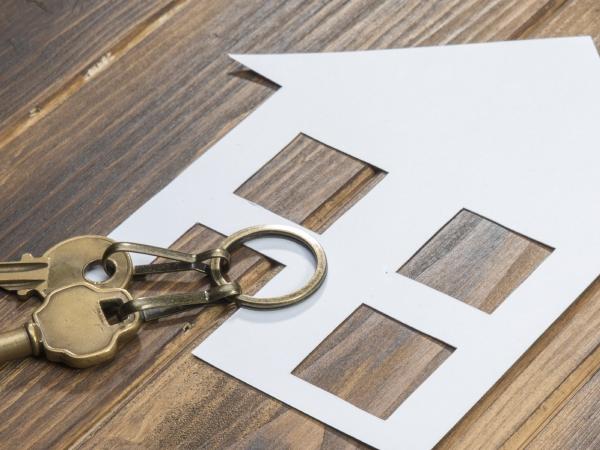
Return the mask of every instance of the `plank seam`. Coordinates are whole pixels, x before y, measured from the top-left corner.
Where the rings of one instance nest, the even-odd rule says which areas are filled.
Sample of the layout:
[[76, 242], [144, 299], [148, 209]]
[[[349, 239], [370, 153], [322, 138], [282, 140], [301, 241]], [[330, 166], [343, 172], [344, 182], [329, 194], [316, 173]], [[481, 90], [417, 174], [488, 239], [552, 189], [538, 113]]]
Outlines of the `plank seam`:
[[[217, 328], [238, 309], [229, 303], [219, 308], [215, 317], [207, 322], [211, 325], [197, 334], [187, 332], [190, 328], [184, 327], [183, 332], [173, 337], [166, 343], [158, 354], [156, 361], [141, 374], [139, 382], [131, 385], [124, 393], [102, 412], [79, 429], [79, 433], [73, 436], [71, 442], [67, 444], [67, 448], [76, 448], [84, 441], [92, 436], [98, 431], [128, 403], [142, 391], [168, 367], [172, 361], [176, 360], [181, 354], [189, 352]], [[259, 260], [240, 275], [240, 280], [251, 275], [260, 286], [268, 281], [280, 271], [282, 267], [278, 266], [273, 267], [269, 260]], [[204, 307], [194, 318], [192, 327], [206, 317], [201, 317], [201, 313], [216, 311], [216, 307]], [[171, 347], [175, 347], [173, 351], [165, 350]]]
[[562, 10], [570, 0], [548, 0], [540, 9], [529, 18], [525, 23], [509, 36], [509, 40], [526, 38], [531, 35], [534, 29], [549, 21], [560, 13], [561, 9]]
[[[598, 344], [574, 370], [570, 372], [560, 385], [549, 394], [523, 424], [502, 444], [501, 448], [524, 448], [532, 442], [543, 430], [564, 408], [567, 404], [587, 383], [590, 380], [600, 367], [600, 361], [596, 361], [600, 355], [600, 344]], [[540, 416], [538, 425], [533, 424], [533, 428], [528, 432], [526, 428], [527, 424], [532, 421], [536, 421], [536, 416]], [[551, 402], [558, 397], [556, 406], [552, 409], [544, 408], [544, 405]]]
[[4, 130], [0, 131], [0, 149], [3, 148], [57, 108], [75, 94], [85, 85], [90, 82], [148, 37], [160, 28], [191, 1], [189, 0], [173, 0], [141, 22], [137, 24], [118, 42], [97, 58], [84, 69], [67, 81], [55, 91], [39, 101], [29, 112]]

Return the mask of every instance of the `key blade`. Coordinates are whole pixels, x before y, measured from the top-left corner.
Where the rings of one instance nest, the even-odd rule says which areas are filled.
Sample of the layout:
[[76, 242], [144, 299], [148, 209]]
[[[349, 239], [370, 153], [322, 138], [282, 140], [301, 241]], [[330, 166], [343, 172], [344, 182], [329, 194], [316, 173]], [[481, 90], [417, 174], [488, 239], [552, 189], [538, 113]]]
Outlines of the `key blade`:
[[16, 291], [19, 296], [27, 296], [33, 291], [38, 292], [42, 296], [46, 287], [49, 274], [49, 257], [34, 257], [29, 254], [24, 254], [20, 261], [4, 262], [0, 262], [0, 287], [9, 291]]

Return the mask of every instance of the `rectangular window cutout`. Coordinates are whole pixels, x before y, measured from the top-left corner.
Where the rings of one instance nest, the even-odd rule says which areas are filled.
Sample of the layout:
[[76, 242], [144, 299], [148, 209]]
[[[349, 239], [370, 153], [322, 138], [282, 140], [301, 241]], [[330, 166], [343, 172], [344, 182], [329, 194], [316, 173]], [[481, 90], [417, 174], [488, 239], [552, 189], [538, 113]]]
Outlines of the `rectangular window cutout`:
[[385, 176], [385, 172], [304, 135], [300, 134], [287, 146], [235, 191], [236, 195], [251, 201], [277, 214], [318, 233], [322, 233], [346, 211], [375, 186]]
[[363, 304], [358, 308], [306, 358], [292, 373], [300, 378], [333, 394], [382, 419], [387, 419], [413, 391], [448, 358], [455, 349], [448, 345], [403, 324]]
[[542, 262], [553, 250], [553, 248], [521, 235], [470, 211], [463, 209], [445, 225], [406, 263], [397, 272], [415, 280], [473, 306], [487, 313], [492, 313]]

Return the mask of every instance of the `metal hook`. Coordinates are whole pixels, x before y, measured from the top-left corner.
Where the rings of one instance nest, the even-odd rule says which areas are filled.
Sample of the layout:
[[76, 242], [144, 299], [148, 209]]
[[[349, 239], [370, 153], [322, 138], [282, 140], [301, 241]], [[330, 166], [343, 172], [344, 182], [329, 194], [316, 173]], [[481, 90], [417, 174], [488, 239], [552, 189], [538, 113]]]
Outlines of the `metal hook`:
[[110, 245], [105, 251], [102, 258], [102, 263], [106, 271], [109, 273], [111, 268], [110, 256], [118, 252], [125, 252], [142, 254], [174, 260], [169, 262], [154, 264], [139, 265], [134, 267], [133, 275], [138, 276], [194, 270], [205, 274], [209, 274], [210, 266], [204, 262], [213, 258], [220, 259], [225, 268], [228, 268], [230, 260], [230, 253], [226, 250], [218, 248], [195, 254], [182, 252], [159, 247], [142, 244], [127, 242], [117, 242]]
[[121, 304], [118, 310], [118, 316], [124, 318], [133, 313], [140, 312], [144, 321], [150, 321], [171, 315], [200, 306], [219, 303], [223, 300], [227, 300], [240, 294], [242, 289], [236, 281], [223, 285], [210, 288], [201, 292], [168, 294], [157, 296], [143, 297]]

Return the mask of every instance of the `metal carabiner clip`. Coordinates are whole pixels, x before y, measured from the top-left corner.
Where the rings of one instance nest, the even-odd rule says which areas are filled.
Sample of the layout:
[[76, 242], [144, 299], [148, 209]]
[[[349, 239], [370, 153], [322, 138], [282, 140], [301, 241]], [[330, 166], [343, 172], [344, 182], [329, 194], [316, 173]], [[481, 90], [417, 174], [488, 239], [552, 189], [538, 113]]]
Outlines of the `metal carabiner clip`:
[[195, 254], [182, 252], [159, 247], [142, 244], [127, 242], [116, 242], [109, 246], [105, 251], [102, 258], [102, 263], [107, 273], [111, 273], [111, 255], [120, 252], [135, 253], [148, 255], [173, 260], [169, 262], [134, 266], [133, 276], [142, 276], [155, 274], [176, 272], [194, 270], [208, 275], [210, 271], [210, 265], [205, 262], [214, 258], [218, 259], [225, 268], [229, 267], [230, 257], [230, 253], [226, 250], [218, 248]]
[[[119, 307], [119, 316], [123, 317], [135, 312], [141, 312], [145, 320], [152, 320], [198, 306], [232, 301], [241, 306], [263, 309], [277, 308], [291, 305], [304, 300], [315, 292], [323, 282], [327, 272], [327, 262], [324, 250], [314, 238], [304, 231], [283, 225], [260, 225], [243, 229], [223, 239], [219, 246], [215, 249], [196, 254], [182, 252], [141, 244], [122, 242], [112, 244], [105, 252], [102, 259], [105, 269], [110, 270], [109, 256], [117, 252], [132, 252], [171, 259], [171, 262], [135, 266], [133, 275], [141, 276], [151, 274], [195, 270], [208, 275], [213, 286], [207, 290], [190, 294], [186, 293], [172, 294], [141, 298], [124, 304]], [[224, 278], [229, 267], [230, 252], [249, 240], [267, 236], [279, 237], [296, 241], [311, 252], [315, 260], [315, 271], [304, 287], [283, 295], [268, 298], [254, 297], [243, 293], [238, 283]]]
[[155, 320], [198, 307], [226, 303], [231, 298], [241, 294], [241, 288], [237, 282], [231, 282], [226, 284], [212, 287], [203, 291], [190, 293], [180, 293], [166, 294], [155, 296], [141, 297], [119, 305], [117, 310], [117, 314], [120, 318], [124, 318], [131, 314], [139, 312], [145, 322]]

